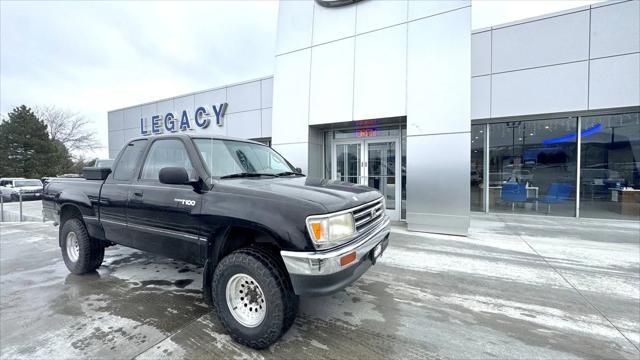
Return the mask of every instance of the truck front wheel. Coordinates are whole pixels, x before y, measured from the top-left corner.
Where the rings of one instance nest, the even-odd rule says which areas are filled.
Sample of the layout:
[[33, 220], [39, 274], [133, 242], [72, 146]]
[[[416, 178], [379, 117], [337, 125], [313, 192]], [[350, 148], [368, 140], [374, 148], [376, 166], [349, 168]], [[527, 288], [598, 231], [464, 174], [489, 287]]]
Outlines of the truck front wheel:
[[95, 270], [101, 265], [104, 255], [104, 246], [97, 241], [90, 238], [83, 222], [76, 218], [72, 218], [64, 222], [60, 231], [61, 241], [61, 247], [63, 259], [69, 271], [75, 274], [84, 274]]
[[213, 278], [213, 299], [217, 314], [223, 325], [233, 339], [242, 344], [257, 349], [266, 348], [275, 342], [292, 324], [296, 314], [298, 298], [293, 292], [286, 273], [270, 253], [256, 248], [245, 248], [235, 251], [223, 259], [216, 268]]

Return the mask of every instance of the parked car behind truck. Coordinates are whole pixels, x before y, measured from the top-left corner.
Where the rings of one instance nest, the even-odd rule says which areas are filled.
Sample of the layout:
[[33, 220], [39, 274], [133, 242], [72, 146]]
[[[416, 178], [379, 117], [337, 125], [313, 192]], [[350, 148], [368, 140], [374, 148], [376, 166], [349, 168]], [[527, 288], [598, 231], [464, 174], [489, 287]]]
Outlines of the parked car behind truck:
[[0, 193], [4, 201], [19, 201], [22, 196], [22, 200], [33, 200], [40, 199], [43, 192], [43, 186], [41, 181], [37, 179], [13, 178], [4, 178], [0, 180]]
[[298, 308], [298, 296], [325, 295], [340, 290], [359, 278], [386, 249], [390, 229], [382, 195], [373, 189], [353, 184], [308, 178], [270, 147], [256, 142], [220, 137], [192, 137], [185, 135], [167, 135], [134, 139], [124, 146], [111, 168], [87, 168], [85, 181], [53, 179], [45, 187], [43, 206], [45, 216], [60, 224], [59, 242], [65, 264], [72, 273], [82, 274], [96, 270], [103, 261], [105, 247], [118, 244], [148, 251], [203, 266], [203, 293], [206, 303], [213, 304], [224, 327], [237, 342], [256, 348], [264, 348], [276, 341], [293, 324]]

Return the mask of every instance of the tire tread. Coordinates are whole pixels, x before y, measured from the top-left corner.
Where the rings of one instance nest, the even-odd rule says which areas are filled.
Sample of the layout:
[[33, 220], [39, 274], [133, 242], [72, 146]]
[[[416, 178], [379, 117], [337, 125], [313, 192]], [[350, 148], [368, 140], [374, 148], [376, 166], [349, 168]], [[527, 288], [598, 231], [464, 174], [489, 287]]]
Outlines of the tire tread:
[[[63, 236], [62, 248], [63, 258], [69, 270], [75, 274], [84, 274], [96, 270], [102, 263], [104, 256], [104, 246], [90, 237], [84, 224], [79, 218], [69, 218], [61, 227], [60, 236]], [[66, 254], [66, 241], [67, 227], [70, 227], [69, 231], [75, 232], [79, 243], [80, 253], [77, 261], [73, 263], [69, 260]], [[87, 248], [87, 252], [83, 250]]]
[[[269, 301], [281, 301], [283, 310], [282, 316], [275, 316], [268, 328], [269, 330], [262, 336], [258, 338], [249, 338], [236, 333], [228, 324], [221, 312], [222, 307], [226, 305], [226, 299], [220, 299], [217, 295], [213, 297], [215, 307], [219, 317], [225, 329], [236, 342], [257, 349], [262, 349], [267, 347], [274, 343], [285, 332], [290, 328], [294, 321], [297, 313], [298, 305], [298, 299], [295, 295], [289, 280], [284, 270], [272, 254], [265, 250], [254, 247], [250, 247], [237, 250], [222, 259], [216, 270], [229, 264], [241, 264], [258, 272], [263, 276], [272, 276], [278, 286], [275, 288], [264, 288], [263, 290], [268, 296]], [[216, 285], [219, 281], [223, 271], [215, 271], [213, 279], [213, 289], [216, 289]], [[261, 264], [267, 273], [266, 274], [258, 267], [256, 267], [256, 261]]]

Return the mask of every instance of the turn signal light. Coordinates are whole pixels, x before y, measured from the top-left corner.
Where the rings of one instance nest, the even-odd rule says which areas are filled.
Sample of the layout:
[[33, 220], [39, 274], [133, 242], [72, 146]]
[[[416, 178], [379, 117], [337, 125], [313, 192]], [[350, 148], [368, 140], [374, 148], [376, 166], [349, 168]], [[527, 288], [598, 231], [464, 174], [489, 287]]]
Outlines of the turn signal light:
[[340, 260], [340, 265], [343, 266], [344, 266], [352, 262], [356, 259], [356, 253], [355, 251], [341, 257]]
[[316, 222], [310, 224], [315, 240], [320, 240], [321, 238], [321, 224], [320, 222]]

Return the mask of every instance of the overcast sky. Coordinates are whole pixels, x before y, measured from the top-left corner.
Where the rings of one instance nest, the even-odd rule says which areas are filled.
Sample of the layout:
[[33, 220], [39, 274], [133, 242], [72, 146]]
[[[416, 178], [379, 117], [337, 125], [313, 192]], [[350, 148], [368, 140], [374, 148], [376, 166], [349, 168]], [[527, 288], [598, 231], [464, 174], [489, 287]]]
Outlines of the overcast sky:
[[[17, 105], [54, 105], [81, 113], [91, 119], [104, 148], [89, 156], [107, 157], [107, 111], [131, 105], [273, 74], [278, 1], [146, 2], [15, 2], [2, 0], [0, 4], [0, 113], [5, 114]], [[600, 0], [529, 0], [472, 0], [472, 29], [480, 28], [593, 3]]]

